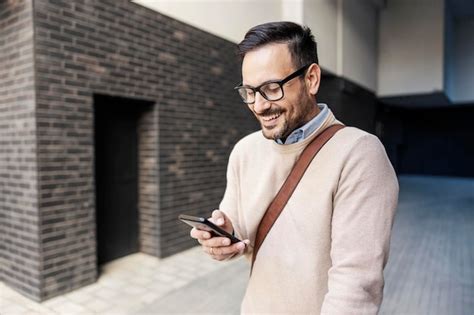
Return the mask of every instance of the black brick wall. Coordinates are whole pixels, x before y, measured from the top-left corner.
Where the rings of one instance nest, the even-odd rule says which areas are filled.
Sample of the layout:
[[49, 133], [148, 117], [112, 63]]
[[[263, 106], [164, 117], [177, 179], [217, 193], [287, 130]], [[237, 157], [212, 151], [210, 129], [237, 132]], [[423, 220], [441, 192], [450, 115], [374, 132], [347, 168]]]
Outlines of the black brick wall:
[[411, 174], [464, 177], [474, 177], [474, 127], [473, 123], [474, 115], [474, 104], [456, 105], [427, 108], [407, 108], [387, 106], [381, 111], [379, 119], [383, 127], [383, 135], [382, 139], [387, 149], [389, 155], [398, 173], [403, 174]]
[[38, 298], [40, 290], [40, 255], [41, 245], [38, 239], [38, 231], [36, 135], [34, 73], [32, 3], [28, 0], [23, 1], [0, 1], [0, 279], [31, 298]]
[[[1, 245], [2, 261], [9, 266], [17, 260], [33, 262], [35, 273], [8, 283], [36, 299], [43, 300], [95, 281], [97, 274], [95, 227], [94, 154], [94, 96], [101, 95], [149, 101], [152, 105], [139, 118], [139, 228], [140, 250], [161, 258], [196, 244], [189, 237], [189, 228], [176, 220], [179, 212], [207, 215], [218, 205], [225, 189], [225, 170], [229, 153], [236, 141], [258, 127], [232, 88], [240, 81], [240, 65], [236, 57], [234, 44], [127, 1], [61, 1], [35, 0], [33, 4], [36, 90], [33, 86], [32, 33], [26, 44], [31, 48], [18, 57], [27, 58], [31, 70], [25, 74], [31, 87], [17, 95], [28, 100], [25, 110], [19, 107], [18, 99], [11, 99], [0, 113], [0, 141], [9, 141], [7, 135], [15, 132], [20, 144], [14, 145], [9, 142], [0, 149], [0, 158], [8, 163], [0, 172], [2, 192], [11, 193], [0, 197], [2, 240], [12, 233], [11, 225], [22, 218], [15, 212], [24, 213], [31, 224], [18, 247], [28, 256], [5, 254], [14, 250]], [[20, 192], [13, 188], [11, 168], [19, 167], [18, 158], [10, 163], [9, 153], [18, 147], [29, 161], [17, 175], [26, 180]], [[3, 267], [2, 278], [18, 278], [23, 270], [14, 271]], [[2, 45], [2, 58], [18, 48]], [[11, 2], [29, 9], [31, 14], [31, 3], [25, 0]], [[25, 15], [24, 19], [32, 30], [32, 17]], [[8, 2], [2, 2], [2, 12], [10, 10]], [[11, 80], [2, 74], [2, 84]], [[11, 199], [23, 203], [16, 208]], [[22, 181], [15, 178], [16, 185]], [[35, 130], [37, 147], [35, 152]], [[36, 92], [36, 111], [34, 98]]]
[[378, 108], [375, 94], [356, 84], [346, 79], [327, 74], [324, 74], [321, 79], [320, 89], [317, 96], [317, 102], [326, 103], [338, 119], [349, 126], [354, 126], [376, 135], [376, 117]]
[[[141, 251], [160, 257], [169, 255], [196, 244], [188, 237], [189, 229], [177, 221], [176, 216], [182, 212], [206, 215], [217, 206], [225, 187], [225, 170], [228, 154], [236, 141], [255, 127], [247, 111], [240, 103], [232, 88], [239, 80], [239, 65], [234, 55], [235, 46], [231, 43], [126, 1], [56, 1], [36, 0], [35, 6], [38, 95], [38, 127], [40, 208], [42, 229], [48, 229], [48, 235], [43, 234], [44, 298], [72, 289], [95, 280], [97, 270], [95, 249], [92, 102], [94, 93], [149, 100], [155, 104], [140, 120], [140, 177], [139, 206]], [[63, 222], [55, 222], [55, 218], [64, 218]]]

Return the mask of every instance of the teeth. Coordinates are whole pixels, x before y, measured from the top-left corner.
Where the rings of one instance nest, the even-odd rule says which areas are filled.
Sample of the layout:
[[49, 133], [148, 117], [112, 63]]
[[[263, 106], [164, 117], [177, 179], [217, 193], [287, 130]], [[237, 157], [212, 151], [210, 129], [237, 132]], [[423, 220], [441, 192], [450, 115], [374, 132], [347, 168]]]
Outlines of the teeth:
[[267, 117], [263, 117], [261, 118], [265, 121], [269, 121], [277, 118], [282, 114], [277, 114]]

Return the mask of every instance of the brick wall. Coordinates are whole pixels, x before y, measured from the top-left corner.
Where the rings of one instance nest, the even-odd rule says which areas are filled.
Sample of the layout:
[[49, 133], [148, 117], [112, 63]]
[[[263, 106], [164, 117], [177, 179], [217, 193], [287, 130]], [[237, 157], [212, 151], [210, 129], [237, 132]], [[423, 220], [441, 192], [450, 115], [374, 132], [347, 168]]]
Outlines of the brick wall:
[[376, 125], [375, 123], [378, 110], [378, 102], [375, 94], [356, 84], [344, 78], [326, 74], [321, 79], [320, 91], [318, 92], [317, 99], [318, 102], [327, 103], [337, 118], [347, 125], [357, 127], [375, 135], [376, 133]]
[[[66, 292], [95, 281], [98, 271], [96, 257], [94, 154], [94, 95], [105, 95], [148, 101], [151, 105], [141, 114], [138, 125], [139, 143], [139, 229], [140, 251], [160, 257], [164, 257], [196, 244], [189, 237], [189, 228], [175, 219], [180, 212], [206, 216], [218, 205], [225, 187], [225, 170], [229, 153], [236, 141], [258, 127], [253, 117], [232, 89], [240, 80], [240, 63], [234, 55], [236, 45], [125, 0], [109, 1], [90, 0], [64, 1], [41, 0], [0, 1], [0, 101], [0, 278], [32, 298], [42, 300]], [[374, 132], [375, 96], [343, 79], [328, 76], [323, 79], [318, 101], [327, 102], [338, 118], [347, 123]]]
[[229, 153], [234, 143], [244, 135], [257, 127], [251, 115], [232, 89], [240, 80], [239, 63], [234, 54], [235, 45], [231, 43], [127, 1], [60, 1], [36, 0], [34, 8], [37, 81], [38, 165], [39, 208], [42, 278], [40, 299], [45, 299], [95, 281], [97, 273], [95, 245], [94, 197], [93, 95], [98, 94], [151, 101], [155, 105], [141, 116], [139, 130], [139, 206], [141, 251], [161, 257], [169, 255], [196, 244], [189, 237], [189, 229], [177, 221], [177, 215], [182, 212], [207, 215], [218, 205], [225, 187], [225, 170]]
[[40, 279], [40, 244], [38, 240], [38, 232], [36, 138], [33, 39], [32, 4], [30, 0], [23, 1], [0, 1], [0, 279], [6, 283], [30, 297], [35, 298], [39, 297]]
[[474, 142], [474, 126], [472, 122], [474, 115], [474, 104], [464, 104], [459, 106], [454, 105], [417, 108], [409, 108], [386, 106], [380, 117], [380, 122], [383, 127], [383, 141], [387, 148], [388, 153], [398, 174], [410, 174], [463, 177], [474, 177]]

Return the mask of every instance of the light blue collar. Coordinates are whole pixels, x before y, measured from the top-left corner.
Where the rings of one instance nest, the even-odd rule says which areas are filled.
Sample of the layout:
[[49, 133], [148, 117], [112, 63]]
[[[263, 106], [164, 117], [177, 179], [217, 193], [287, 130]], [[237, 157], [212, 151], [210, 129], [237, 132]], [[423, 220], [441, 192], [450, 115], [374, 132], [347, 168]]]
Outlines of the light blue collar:
[[324, 121], [327, 117], [329, 113], [329, 110], [327, 105], [323, 103], [319, 103], [316, 105], [320, 108], [320, 113], [307, 123], [301, 127], [296, 129], [287, 137], [285, 142], [283, 143], [281, 139], [277, 139], [276, 142], [281, 145], [286, 144], [284, 145], [296, 143], [305, 139], [311, 134], [319, 127], [323, 124]]

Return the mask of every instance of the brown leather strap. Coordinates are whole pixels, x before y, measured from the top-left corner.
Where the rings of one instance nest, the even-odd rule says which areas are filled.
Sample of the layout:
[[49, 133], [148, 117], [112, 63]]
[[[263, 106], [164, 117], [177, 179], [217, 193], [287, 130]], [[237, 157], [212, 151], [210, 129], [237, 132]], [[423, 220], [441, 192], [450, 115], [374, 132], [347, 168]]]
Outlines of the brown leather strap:
[[267, 209], [258, 227], [256, 235], [255, 244], [253, 251], [251, 270], [252, 270], [258, 251], [266, 236], [284, 208], [303, 175], [313, 159], [319, 151], [332, 137], [336, 132], [344, 127], [344, 125], [336, 124], [327, 128], [313, 140], [303, 151], [293, 167], [290, 173], [277, 194]]

